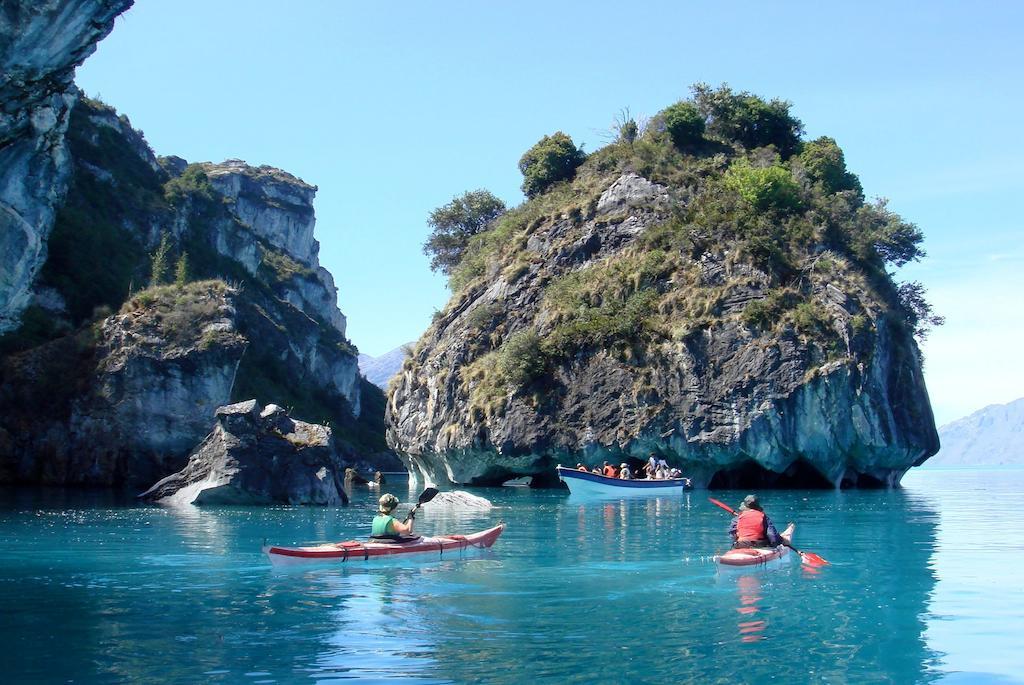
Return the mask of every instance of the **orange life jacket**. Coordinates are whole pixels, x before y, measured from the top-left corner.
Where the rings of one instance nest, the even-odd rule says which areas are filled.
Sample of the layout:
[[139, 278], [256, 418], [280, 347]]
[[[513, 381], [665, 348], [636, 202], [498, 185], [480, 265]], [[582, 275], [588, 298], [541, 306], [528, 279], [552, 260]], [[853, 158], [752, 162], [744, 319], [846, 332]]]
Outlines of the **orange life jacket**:
[[737, 541], [742, 542], [750, 542], [766, 540], [765, 527], [765, 513], [754, 509], [747, 509], [739, 514], [736, 527]]
[[616, 468], [610, 465], [604, 468], [604, 475], [610, 477], [615, 478], [617, 477]]

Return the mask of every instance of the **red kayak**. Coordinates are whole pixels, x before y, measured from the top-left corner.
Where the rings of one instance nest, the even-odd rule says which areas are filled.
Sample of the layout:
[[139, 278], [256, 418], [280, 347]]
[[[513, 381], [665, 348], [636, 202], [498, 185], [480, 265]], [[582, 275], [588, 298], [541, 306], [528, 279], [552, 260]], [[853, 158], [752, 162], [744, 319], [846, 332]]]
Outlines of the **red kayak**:
[[442, 558], [446, 552], [452, 550], [456, 552], [476, 548], [482, 549], [491, 547], [505, 529], [505, 523], [500, 523], [495, 527], [467, 535], [447, 535], [418, 537], [410, 541], [358, 541], [354, 540], [307, 547], [292, 548], [273, 546], [264, 546], [263, 550], [274, 565], [284, 565], [316, 561], [355, 562], [368, 561], [375, 558], [403, 555], [432, 553]]
[[[714, 557], [715, 562], [724, 566], [738, 567], [762, 565], [774, 560], [784, 557], [789, 553], [790, 548], [781, 544], [775, 547], [755, 548], [743, 548], [731, 549], [723, 554]], [[794, 528], [792, 524], [779, 535], [791, 544]]]

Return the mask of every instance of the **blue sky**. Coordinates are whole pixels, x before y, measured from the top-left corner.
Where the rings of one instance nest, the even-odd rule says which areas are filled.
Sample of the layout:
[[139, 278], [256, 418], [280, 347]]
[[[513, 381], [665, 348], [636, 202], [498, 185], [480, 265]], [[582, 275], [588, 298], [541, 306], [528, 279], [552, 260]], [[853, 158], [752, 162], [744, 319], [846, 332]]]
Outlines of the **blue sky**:
[[686, 95], [691, 82], [704, 81], [791, 100], [810, 137], [827, 134], [837, 139], [869, 195], [889, 197], [892, 208], [924, 230], [929, 259], [904, 269], [899, 277], [922, 280], [948, 324], [934, 332], [925, 347], [927, 381], [939, 423], [1024, 395], [1024, 365], [1017, 353], [1023, 334], [1024, 249], [1019, 203], [1024, 194], [1021, 134], [1024, 3], [833, 3], [566, 2], [380, 2], [139, 0], [78, 72], [78, 84], [128, 115], [159, 154], [177, 154], [191, 161], [238, 159], [281, 167], [320, 187], [316, 202], [322, 263], [334, 274], [352, 340], [365, 352], [376, 356], [419, 336], [448, 297], [444, 279], [432, 273], [421, 251], [429, 211], [468, 189], [487, 188], [512, 205], [521, 201], [517, 160], [540, 136], [561, 129], [591, 150], [600, 147], [617, 113], [626, 106], [636, 115], [650, 115]]

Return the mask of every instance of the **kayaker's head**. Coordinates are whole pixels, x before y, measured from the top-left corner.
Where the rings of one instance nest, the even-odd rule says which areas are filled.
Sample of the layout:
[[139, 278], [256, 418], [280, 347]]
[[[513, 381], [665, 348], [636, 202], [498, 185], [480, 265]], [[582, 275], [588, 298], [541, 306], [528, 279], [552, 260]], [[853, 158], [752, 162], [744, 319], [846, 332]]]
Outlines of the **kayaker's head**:
[[747, 496], [746, 496], [740, 505], [739, 509], [741, 510], [753, 509], [759, 511], [763, 511], [761, 506], [756, 496], [752, 494]]
[[390, 514], [398, 506], [399, 502], [398, 498], [392, 494], [388, 493], [381, 496], [379, 500], [379, 505], [378, 509], [381, 514]]

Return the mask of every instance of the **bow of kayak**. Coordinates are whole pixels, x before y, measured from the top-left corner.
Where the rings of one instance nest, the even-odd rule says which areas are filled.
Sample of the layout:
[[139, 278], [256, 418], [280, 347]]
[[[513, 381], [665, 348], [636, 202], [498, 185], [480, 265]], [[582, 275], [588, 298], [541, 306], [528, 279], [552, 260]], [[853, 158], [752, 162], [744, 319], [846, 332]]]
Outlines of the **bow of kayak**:
[[491, 547], [505, 529], [504, 522], [491, 528], [466, 535], [423, 536], [407, 542], [373, 541], [359, 541], [355, 540], [304, 547], [263, 546], [263, 551], [275, 566], [314, 562], [332, 562], [363, 561], [397, 556], [433, 553], [442, 557], [448, 550], [457, 552], [472, 549], [483, 549]]

